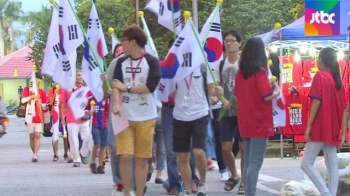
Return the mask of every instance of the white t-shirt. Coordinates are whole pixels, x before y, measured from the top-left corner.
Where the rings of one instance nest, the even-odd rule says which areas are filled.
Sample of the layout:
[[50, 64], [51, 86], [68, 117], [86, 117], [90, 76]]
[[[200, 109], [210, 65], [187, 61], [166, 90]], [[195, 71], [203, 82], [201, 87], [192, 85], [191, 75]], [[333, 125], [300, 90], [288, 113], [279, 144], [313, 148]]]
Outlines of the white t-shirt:
[[[159, 63], [158, 59], [147, 53], [146, 53], [144, 57], [140, 59], [132, 60], [129, 56], [125, 56], [118, 59], [115, 69], [113, 78], [121, 81], [126, 85], [135, 86], [141, 84], [148, 86], [150, 93], [139, 94], [135, 93], [131, 93], [125, 92], [121, 93], [121, 109], [125, 112], [126, 118], [130, 121], [143, 121], [157, 118], [157, 107], [155, 97], [153, 93], [157, 86], [161, 76]], [[152, 82], [152, 90], [148, 85]]]
[[[234, 63], [230, 63], [227, 58], [224, 60], [224, 64], [220, 75], [220, 65], [216, 67], [215, 71], [216, 77], [221, 84], [222, 87], [224, 92], [224, 97], [228, 100], [230, 100], [233, 95], [234, 97], [234, 93], [233, 91], [235, 82], [235, 78], [237, 73], [239, 69], [238, 60]], [[228, 112], [226, 112], [226, 116], [233, 116], [237, 115], [236, 105], [235, 101], [231, 103], [231, 110]]]
[[[205, 116], [209, 114], [209, 108], [207, 100], [205, 95], [204, 88], [204, 83], [203, 78], [201, 72], [201, 67], [195, 70], [192, 74], [183, 80], [176, 82], [177, 88], [175, 98], [175, 105], [173, 113], [173, 117], [178, 120], [183, 121], [192, 121], [200, 118]], [[208, 70], [207, 71], [207, 84], [214, 84], [213, 80]], [[190, 87], [189, 92], [186, 84], [186, 80]], [[186, 96], [188, 101], [183, 101]]]

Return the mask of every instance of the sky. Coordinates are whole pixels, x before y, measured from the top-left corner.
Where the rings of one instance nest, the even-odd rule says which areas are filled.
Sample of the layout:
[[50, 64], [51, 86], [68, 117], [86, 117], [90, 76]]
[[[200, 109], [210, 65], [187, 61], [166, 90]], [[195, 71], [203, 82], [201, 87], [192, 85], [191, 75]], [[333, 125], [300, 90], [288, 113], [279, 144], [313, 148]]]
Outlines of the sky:
[[[14, 0], [22, 2], [22, 8], [23, 12], [38, 11], [40, 10], [42, 5], [44, 5], [45, 6], [50, 4], [49, 0]], [[14, 29], [24, 31], [25, 33], [28, 27], [27, 25], [24, 25], [20, 23], [17, 22], [13, 24]], [[22, 48], [24, 46], [25, 36], [23, 36], [17, 39], [17, 43], [18, 49]]]

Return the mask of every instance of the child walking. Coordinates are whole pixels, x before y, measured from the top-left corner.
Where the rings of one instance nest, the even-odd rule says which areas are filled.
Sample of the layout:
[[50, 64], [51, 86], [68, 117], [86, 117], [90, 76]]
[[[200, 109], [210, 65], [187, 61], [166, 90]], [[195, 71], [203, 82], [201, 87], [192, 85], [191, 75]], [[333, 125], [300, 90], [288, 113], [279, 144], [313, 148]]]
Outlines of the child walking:
[[[311, 101], [310, 114], [309, 119], [305, 133], [306, 144], [305, 149], [305, 153], [301, 164], [301, 168], [317, 188], [322, 196], [337, 196], [338, 183], [339, 179], [337, 156], [337, 147], [345, 142], [346, 126], [346, 119], [344, 114], [346, 105], [344, 91], [340, 76], [336, 50], [328, 47], [321, 50], [318, 59], [317, 64], [319, 71], [314, 77], [312, 83], [309, 95]], [[313, 166], [317, 156], [322, 149], [325, 158], [325, 162], [329, 175], [328, 187], [321, 176]], [[342, 129], [342, 135], [340, 133]]]
[[[105, 173], [104, 169], [104, 165], [105, 155], [106, 155], [105, 150], [108, 144], [108, 138], [107, 123], [109, 115], [109, 100], [107, 99], [97, 102], [93, 97], [93, 100], [97, 103], [91, 111], [92, 111], [92, 134], [94, 145], [92, 149], [91, 159], [90, 166], [90, 171], [95, 174], [103, 174]], [[97, 154], [98, 150], [99, 152], [98, 163], [98, 168], [96, 163], [95, 162]]]

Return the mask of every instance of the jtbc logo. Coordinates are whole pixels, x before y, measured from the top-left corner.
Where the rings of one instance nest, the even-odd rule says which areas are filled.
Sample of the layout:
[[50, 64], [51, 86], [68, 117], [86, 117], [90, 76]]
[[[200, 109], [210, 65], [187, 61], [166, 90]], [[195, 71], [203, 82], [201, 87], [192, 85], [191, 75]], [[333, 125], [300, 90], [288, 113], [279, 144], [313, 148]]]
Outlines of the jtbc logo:
[[336, 15], [333, 13], [331, 14], [325, 13], [322, 11], [318, 12], [312, 14], [312, 18], [310, 22], [311, 24], [315, 23], [320, 24], [329, 24], [327, 23], [335, 24], [335, 20], [334, 22], [333, 17]]

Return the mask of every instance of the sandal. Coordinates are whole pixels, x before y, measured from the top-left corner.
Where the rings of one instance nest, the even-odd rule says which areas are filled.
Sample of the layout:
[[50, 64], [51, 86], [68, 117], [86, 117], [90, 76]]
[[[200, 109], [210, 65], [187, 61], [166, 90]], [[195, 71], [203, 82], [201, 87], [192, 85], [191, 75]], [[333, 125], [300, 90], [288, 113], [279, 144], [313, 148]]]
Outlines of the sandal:
[[231, 178], [229, 178], [225, 184], [224, 190], [226, 191], [230, 191], [233, 190], [236, 185], [240, 182], [240, 178], [235, 179]]
[[244, 186], [240, 185], [238, 189], [238, 195], [245, 195], [245, 190]]

